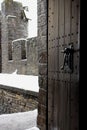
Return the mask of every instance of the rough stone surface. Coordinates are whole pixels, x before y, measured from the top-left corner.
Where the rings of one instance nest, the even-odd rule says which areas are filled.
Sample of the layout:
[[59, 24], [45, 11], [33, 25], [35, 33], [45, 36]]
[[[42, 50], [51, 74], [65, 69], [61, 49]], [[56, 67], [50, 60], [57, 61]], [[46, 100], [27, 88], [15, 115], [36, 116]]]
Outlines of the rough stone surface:
[[2, 63], [2, 59], [1, 48], [1, 10], [0, 13], [0, 72], [1, 74], [2, 65], [1, 61]]
[[[30, 38], [32, 39], [27, 39], [27, 43], [25, 40], [14, 41], [13, 44], [12, 51], [13, 49], [12, 54], [13, 60], [9, 60], [8, 62], [8, 60], [4, 61], [6, 59], [3, 59], [4, 63], [3, 62], [3, 67], [2, 72], [9, 73], [13, 73], [17, 68], [17, 72], [18, 74], [33, 75], [38, 75], [38, 52], [37, 48], [38, 50], [37, 46], [38, 48], [37, 43], [37, 38]], [[26, 45], [26, 48], [25, 46], [26, 52], [26, 59], [22, 59], [22, 51], [21, 47], [23, 46], [23, 41]], [[1, 57], [4, 58], [4, 57], [5, 56]]]
[[[18, 74], [39, 75], [38, 74], [38, 48], [37, 50], [38, 44], [37, 39], [36, 37], [28, 39], [27, 40], [28, 34], [28, 21], [25, 21], [21, 16], [23, 9], [22, 4], [19, 2], [12, 1], [12, 0], [7, 2], [6, 0], [2, 3], [1, 15], [0, 16], [2, 19], [0, 17], [1, 22], [1, 37], [0, 48], [2, 48], [2, 56], [0, 55], [1, 56], [0, 61], [2, 58], [2, 63], [0, 62], [1, 65], [0, 66], [2, 66], [1, 71], [3, 73], [12, 73], [17, 69]], [[24, 54], [25, 52], [26, 56], [24, 56], [23, 52]], [[21, 58], [23, 57], [27, 57], [25, 58]], [[25, 51], [24, 49], [25, 46]]]
[[[33, 39], [28, 40], [27, 45], [27, 49], [26, 53], [27, 55], [27, 59], [25, 60], [18, 60], [20, 61], [16, 63], [16, 59], [14, 64], [14, 60], [10, 61], [8, 61], [8, 46], [7, 42], [9, 41], [12, 42], [8, 39], [8, 35], [11, 34], [10, 30], [11, 30], [13, 34], [14, 32], [15, 27], [12, 31], [9, 27], [9, 33], [7, 28], [11, 25], [8, 25], [7, 22], [8, 22], [4, 15], [3, 14], [2, 23], [3, 21], [2, 28], [3, 33], [2, 38], [2, 49], [3, 47], [2, 57], [3, 61], [2, 62], [2, 68], [3, 72], [8, 72], [12, 73], [16, 69], [18, 69], [18, 73], [29, 74], [34, 74], [34, 75], [38, 74], [39, 76], [39, 88], [40, 86], [38, 101], [39, 99], [38, 110], [38, 114], [39, 112], [37, 119], [37, 124], [40, 129], [41, 130], [46, 130], [47, 120], [47, 0], [38, 0], [37, 5], [38, 5], [37, 10], [38, 8], [38, 37]], [[17, 25], [17, 35], [19, 35], [16, 39], [25, 37], [25, 35], [26, 27], [27, 26], [20, 22], [20, 25], [18, 22], [19, 28]], [[12, 18], [10, 22], [15, 26], [18, 21], [16, 21], [16, 18]], [[14, 46], [16, 44], [18, 45], [14, 48], [19, 47], [18, 49], [13, 52], [13, 56], [15, 51], [19, 50], [20, 46], [20, 42], [15, 42]], [[16, 53], [18, 54], [16, 58], [19, 58], [19, 55], [21, 58], [21, 52]], [[5, 12], [5, 8], [7, 11], [7, 9], [4, 5], [3, 12]], [[14, 65], [18, 65], [15, 68]], [[20, 7], [21, 9], [21, 5], [19, 3]], [[9, 12], [10, 12], [9, 9], [8, 7], [8, 11]], [[16, 13], [19, 12], [18, 9]], [[24, 29], [24, 25], [25, 27], [25, 32]], [[20, 37], [20, 33], [22, 36]], [[34, 42], [33, 44], [31, 43]], [[18, 16], [20, 16], [19, 14]], [[13, 38], [12, 40], [14, 40]], [[39, 67], [39, 71], [38, 69]], [[11, 70], [13, 71], [10, 71]]]
[[1, 86], [0, 84], [0, 114], [7, 114], [12, 113], [23, 112], [33, 110], [37, 108], [38, 104], [38, 93], [34, 92], [27, 91], [14, 88], [13, 88], [6, 86]]
[[47, 2], [46, 0], [42, 1], [44, 0], [38, 0], [38, 51], [39, 67], [39, 85], [40, 87], [38, 99], [39, 104], [38, 107], [38, 111], [37, 124], [40, 129], [41, 130], [46, 130], [47, 124]]

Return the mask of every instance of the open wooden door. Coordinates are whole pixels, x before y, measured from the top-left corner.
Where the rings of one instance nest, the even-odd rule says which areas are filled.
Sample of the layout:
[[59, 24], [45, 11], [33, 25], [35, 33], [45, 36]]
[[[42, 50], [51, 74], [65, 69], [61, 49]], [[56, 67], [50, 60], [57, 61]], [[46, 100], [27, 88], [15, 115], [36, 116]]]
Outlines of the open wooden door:
[[80, 0], [49, 0], [48, 5], [48, 130], [79, 130], [79, 59], [80, 39], [79, 41], [80, 31]]

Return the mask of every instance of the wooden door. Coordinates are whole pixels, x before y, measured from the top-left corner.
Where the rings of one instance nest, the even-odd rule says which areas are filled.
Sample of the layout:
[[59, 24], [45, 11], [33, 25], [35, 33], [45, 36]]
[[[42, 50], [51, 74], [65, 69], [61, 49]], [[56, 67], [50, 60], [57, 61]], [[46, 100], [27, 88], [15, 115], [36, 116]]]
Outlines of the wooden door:
[[[79, 56], [80, 42], [79, 38], [80, 34], [80, 0], [49, 0], [48, 5], [48, 130], [79, 130]], [[65, 56], [67, 58], [66, 52], [65, 54], [64, 51], [62, 51], [66, 49], [67, 47], [70, 51], [72, 48], [72, 53], [73, 54], [69, 53], [73, 57], [69, 59], [69, 58], [65, 60]], [[66, 66], [65, 68], [64, 61], [66, 62]], [[69, 66], [68, 61], [72, 67]], [[67, 66], [70, 69], [66, 69]]]

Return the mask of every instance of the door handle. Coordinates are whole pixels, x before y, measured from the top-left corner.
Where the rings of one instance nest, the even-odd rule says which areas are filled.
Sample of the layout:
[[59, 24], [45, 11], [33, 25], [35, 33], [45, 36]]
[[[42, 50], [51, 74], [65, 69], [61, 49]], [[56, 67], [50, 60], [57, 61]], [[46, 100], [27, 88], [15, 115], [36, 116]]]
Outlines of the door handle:
[[62, 67], [61, 65], [61, 70], [64, 70], [62, 71], [72, 73], [73, 71], [73, 51], [74, 53], [73, 45], [71, 45], [69, 46], [65, 48], [63, 48], [65, 49], [60, 52], [64, 53], [64, 59]]

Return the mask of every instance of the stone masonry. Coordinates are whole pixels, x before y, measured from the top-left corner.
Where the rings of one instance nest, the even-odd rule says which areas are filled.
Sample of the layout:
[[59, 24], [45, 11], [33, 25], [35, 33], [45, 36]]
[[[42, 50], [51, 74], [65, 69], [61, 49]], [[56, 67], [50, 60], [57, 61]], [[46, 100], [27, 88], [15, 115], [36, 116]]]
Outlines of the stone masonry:
[[0, 114], [7, 114], [12, 113], [23, 112], [33, 110], [37, 108], [38, 104], [38, 93], [26, 90], [18, 89], [19, 88], [14, 88], [7, 86], [0, 85]]
[[[3, 66], [2, 68], [2, 72], [7, 73], [13, 73], [16, 69], [17, 71], [17, 73], [20, 74], [34, 75], [38, 75], [38, 53], [37, 38], [35, 37], [36, 38], [32, 38], [25, 40], [27, 39], [23, 39], [15, 40], [12, 42], [12, 58], [14, 59], [10, 60], [7, 60], [7, 64], [4, 58], [4, 54], [3, 56], [3, 58], [2, 56], [4, 62], [2, 66]], [[22, 48], [23, 44], [25, 44], [26, 58], [24, 59], [22, 59]], [[5, 68], [5, 62], [7, 66]]]
[[[29, 44], [26, 45], [30, 47], [27, 47], [27, 61], [26, 59], [21, 61], [22, 60], [19, 60], [18, 65], [19, 65], [18, 68], [22, 68], [20, 65], [22, 61], [25, 67], [25, 65], [27, 66], [25, 68], [29, 67], [27, 70], [23, 68], [23, 71], [26, 72], [26, 70], [28, 74], [32, 73], [36, 73], [34, 70], [38, 70], [39, 80], [39, 86], [40, 88], [38, 96], [38, 111], [37, 124], [40, 129], [41, 130], [46, 130], [47, 124], [47, 0], [38, 0], [37, 4], [38, 6], [38, 37], [35, 39], [33, 39], [33, 38], [29, 41], [29, 38], [28, 40]], [[2, 67], [3, 72], [7, 72], [8, 69], [7, 68], [9, 68], [9, 70], [8, 72], [12, 73], [16, 68], [12, 70], [11, 66], [14, 65], [12, 60], [8, 61], [8, 50], [4, 49], [9, 47], [6, 41], [8, 41], [8, 35], [7, 24], [4, 24], [8, 21], [4, 21], [7, 19], [4, 19], [2, 27], [4, 25], [3, 30], [6, 30], [4, 36], [2, 44], [3, 49], [2, 58], [3, 58]], [[18, 48], [20, 47], [21, 41], [19, 43], [16, 41], [15, 41], [16, 39], [13, 39], [14, 45], [14, 46], [17, 45], [16, 47], [19, 46]], [[34, 62], [33, 63], [37, 65], [36, 68], [30, 63], [32, 59]], [[14, 24], [16, 20], [15, 16], [12, 21], [15, 21], [13, 22]], [[22, 38], [26, 38], [24, 37], [18, 37], [17, 39]], [[36, 52], [35, 51], [35, 49], [38, 50], [38, 53]], [[20, 55], [18, 54], [21, 58], [21, 51], [20, 53], [19, 51]], [[35, 59], [38, 59], [38, 61], [34, 61]], [[32, 44], [32, 43], [34, 40], [35, 42]], [[35, 44], [36, 40], [37, 42], [37, 44]], [[29, 55], [29, 52], [33, 52], [31, 53]], [[19, 72], [18, 70], [18, 73], [21, 73], [21, 71]], [[34, 56], [34, 52], [35, 52], [36, 53]], [[33, 51], [32, 51], [32, 47], [33, 47]], [[35, 55], [38, 54], [38, 55], [39, 56]], [[16, 62], [15, 66], [17, 64]], [[31, 66], [31, 69], [28, 69], [30, 68]], [[12, 71], [12, 72], [10, 71], [11, 69]], [[15, 49], [14, 52], [16, 51]], [[36, 56], [37, 58], [34, 57]], [[6, 70], [3, 69], [5, 69], [6, 67]], [[30, 71], [32, 70], [33, 72]], [[5, 61], [5, 65], [4, 63]], [[13, 64], [11, 65], [9, 64]], [[38, 69], [39, 68], [39, 71]]]
[[2, 65], [1, 61], [2, 63], [2, 59], [1, 48], [1, 11], [0, 14], [0, 72], [1, 74]]
[[[2, 68], [1, 72], [4, 73], [13, 73], [16, 69], [18, 74], [25, 74], [34, 75], [38, 75], [38, 56], [37, 43], [37, 39], [36, 37], [34, 38], [27, 39], [28, 35], [28, 25], [29, 23], [27, 18], [23, 18], [27, 15], [24, 15], [23, 9], [24, 9], [21, 3], [20, 2], [16, 2], [12, 0], [6, 0], [2, 3], [1, 16], [1, 38], [2, 56]], [[25, 55], [27, 56], [24, 56]]]
[[47, 124], [47, 0], [38, 0], [38, 43], [39, 43], [38, 47], [39, 63], [39, 87], [40, 85], [39, 95], [38, 102], [39, 100], [38, 111], [38, 115], [37, 122], [38, 126], [40, 129], [41, 130], [46, 130]]

